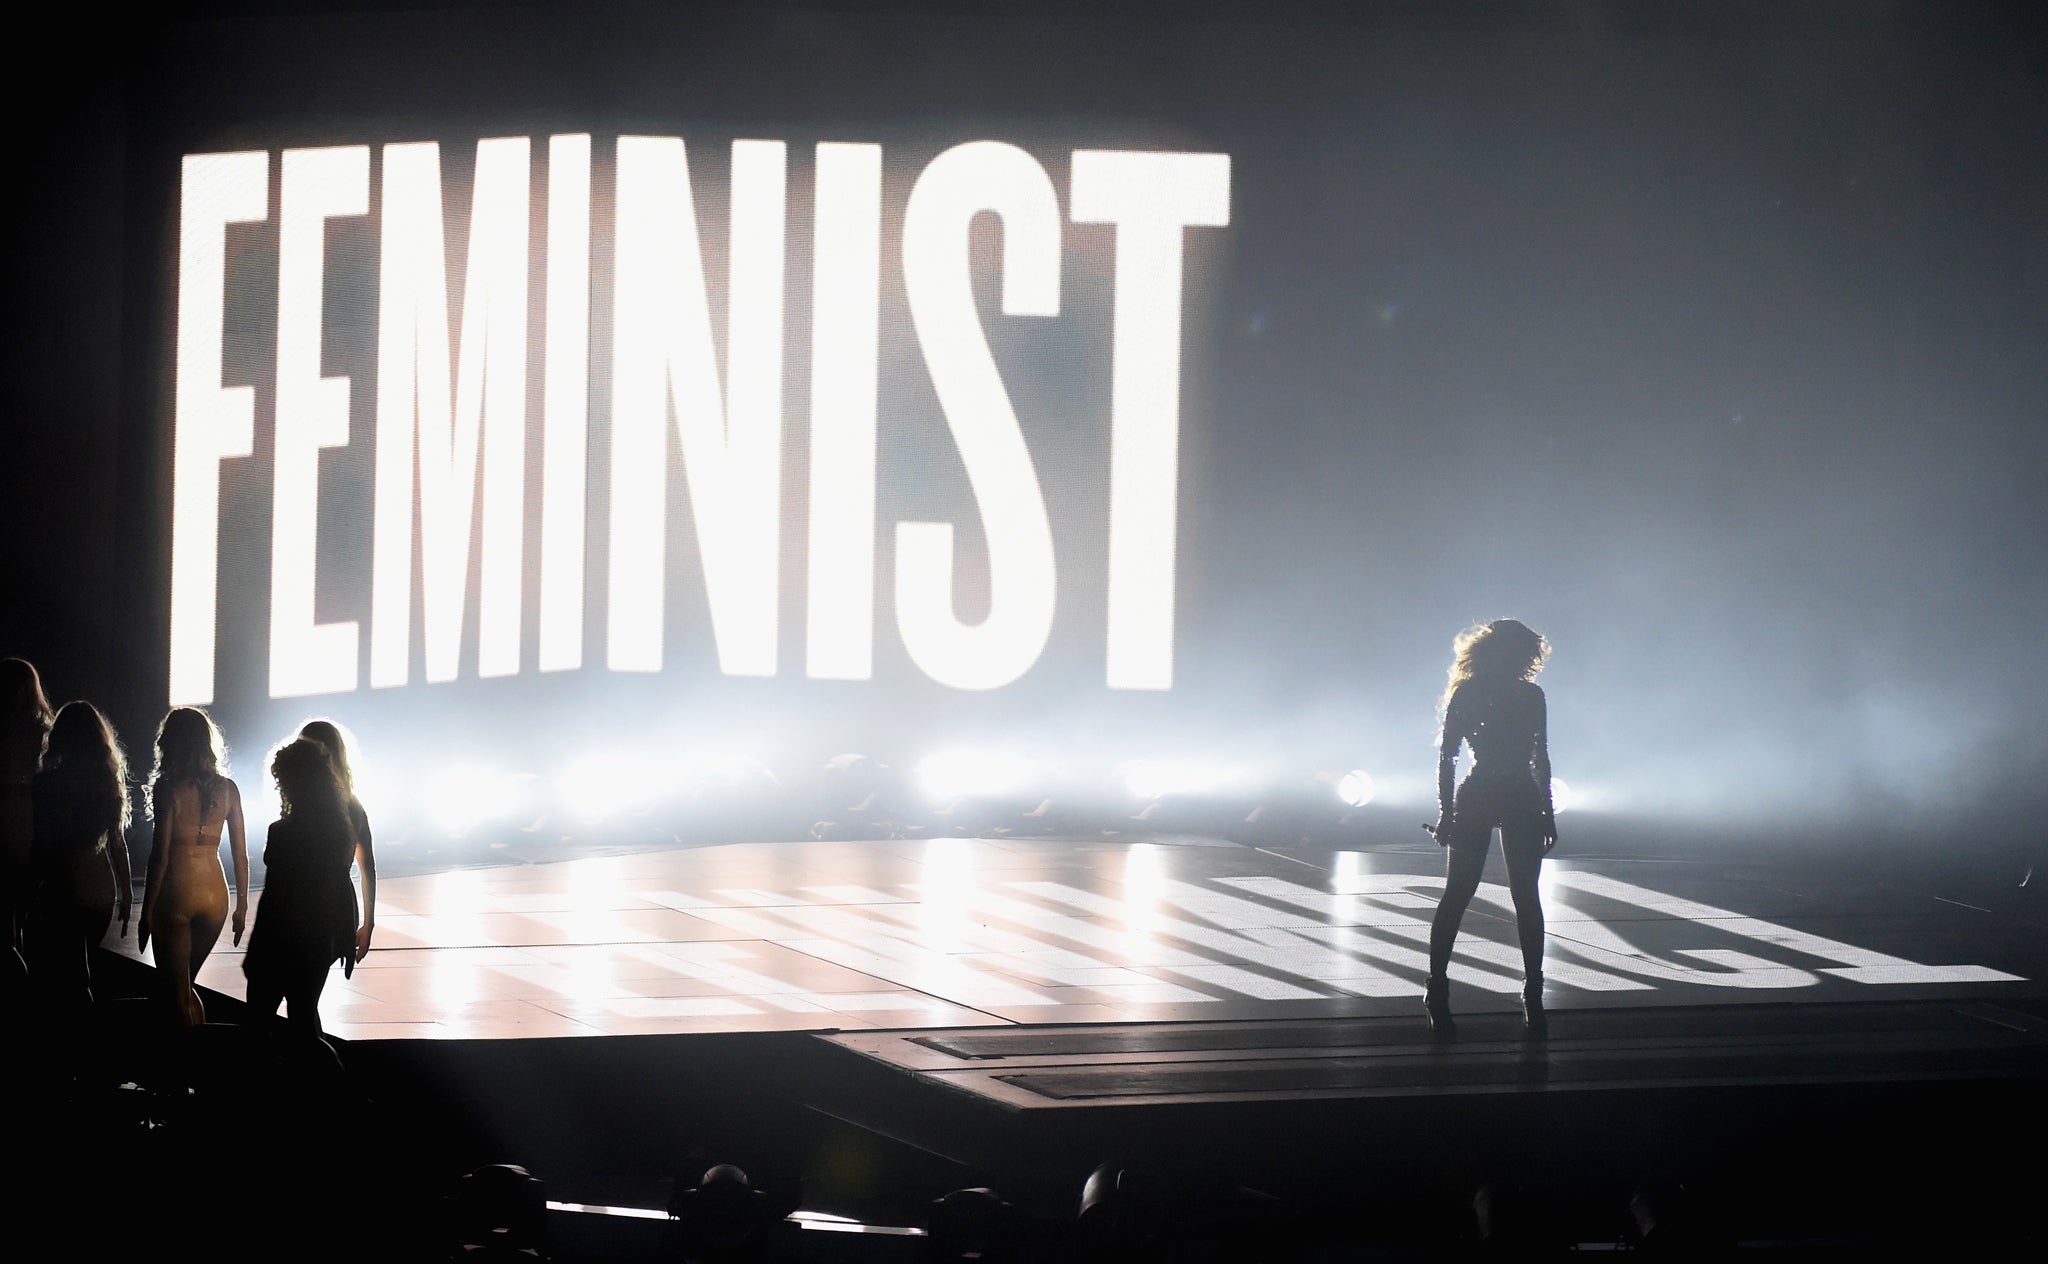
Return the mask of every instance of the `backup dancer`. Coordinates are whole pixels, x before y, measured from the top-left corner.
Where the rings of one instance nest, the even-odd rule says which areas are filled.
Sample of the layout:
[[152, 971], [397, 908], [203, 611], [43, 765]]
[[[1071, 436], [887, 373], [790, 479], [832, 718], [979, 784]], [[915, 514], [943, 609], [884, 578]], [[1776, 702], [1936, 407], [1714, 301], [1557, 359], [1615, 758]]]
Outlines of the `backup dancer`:
[[[179, 1027], [204, 1024], [206, 1015], [193, 981], [231, 919], [233, 944], [239, 945], [244, 933], [249, 883], [249, 861], [239, 787], [222, 772], [223, 745], [219, 730], [202, 710], [181, 707], [169, 711], [158, 730], [148, 807], [153, 821], [152, 846], [138, 931], [138, 948], [146, 948], [152, 935], [157, 938], [156, 961], [162, 971], [171, 1015]], [[235, 902], [230, 916], [228, 883], [219, 856], [224, 834], [233, 858]]]

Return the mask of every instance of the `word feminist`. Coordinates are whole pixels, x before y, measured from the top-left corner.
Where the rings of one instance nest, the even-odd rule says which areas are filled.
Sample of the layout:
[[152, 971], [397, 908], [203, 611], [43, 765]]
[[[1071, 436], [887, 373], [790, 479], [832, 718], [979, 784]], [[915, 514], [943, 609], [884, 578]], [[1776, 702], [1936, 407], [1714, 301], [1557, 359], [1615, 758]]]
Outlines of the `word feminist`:
[[[685, 147], [681, 137], [622, 136], [616, 140], [605, 664], [614, 671], [661, 670], [670, 427], [683, 464], [719, 669], [728, 676], [774, 676], [778, 659], [787, 156], [783, 141], [732, 142], [725, 357], [721, 372]], [[382, 145], [368, 667], [372, 688], [410, 684], [414, 593], [418, 591], [425, 681], [456, 678], [475, 553], [478, 676], [520, 672], [526, 548], [531, 138], [478, 141], [457, 330], [452, 338], [440, 147], [430, 142]], [[1062, 218], [1052, 179], [1028, 152], [980, 140], [942, 151], [915, 179], [901, 218], [901, 266], [914, 332], [985, 530], [989, 593], [986, 617], [969, 625], [954, 611], [954, 524], [905, 520], [894, 525], [894, 615], [908, 657], [933, 679], [961, 689], [994, 689], [1018, 679], [1041, 656], [1052, 625], [1056, 580], [1052, 532], [1034, 463], [975, 306], [970, 229], [984, 212], [1001, 220], [1000, 305], [1008, 317], [1059, 314]], [[1172, 685], [1184, 228], [1229, 224], [1230, 158], [1222, 154], [1073, 150], [1068, 209], [1073, 222], [1114, 226], [1105, 683], [1114, 689], [1160, 690]], [[816, 679], [869, 680], [873, 672], [882, 156], [879, 144], [820, 143], [815, 156], [805, 673]], [[370, 146], [284, 149], [277, 174], [277, 319], [269, 641], [271, 697], [354, 691], [362, 662], [359, 624], [315, 620], [320, 451], [350, 444], [351, 378], [321, 374], [328, 221], [370, 215]], [[169, 694], [173, 703], [204, 704], [214, 696], [221, 461], [254, 454], [254, 389], [223, 385], [228, 226], [270, 220], [270, 152], [190, 154], [183, 159], [178, 252]], [[583, 666], [591, 285], [591, 137], [555, 134], [547, 143], [537, 594], [538, 669], [557, 672]]]

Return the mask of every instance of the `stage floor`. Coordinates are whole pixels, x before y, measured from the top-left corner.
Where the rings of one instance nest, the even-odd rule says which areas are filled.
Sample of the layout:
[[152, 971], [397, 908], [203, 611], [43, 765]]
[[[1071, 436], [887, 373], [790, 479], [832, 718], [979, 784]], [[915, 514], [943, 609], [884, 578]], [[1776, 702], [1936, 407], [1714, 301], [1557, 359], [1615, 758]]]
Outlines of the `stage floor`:
[[[1413, 1013], [1420, 1003], [1430, 916], [1443, 881], [1434, 847], [1338, 852], [1260, 848], [1196, 839], [972, 839], [748, 843], [387, 877], [380, 886], [376, 949], [346, 980], [336, 969], [321, 1004], [326, 1029], [347, 1040], [459, 1039], [1330, 1018]], [[1916, 891], [1812, 869], [1559, 856], [1544, 865], [1551, 1009], [2011, 996], [2035, 992], [2048, 967], [2038, 928]], [[1522, 971], [1497, 853], [1465, 924], [1453, 969], [1454, 1005], [1463, 1013], [1513, 1008]], [[242, 954], [224, 940], [200, 973], [200, 985], [240, 998]]]

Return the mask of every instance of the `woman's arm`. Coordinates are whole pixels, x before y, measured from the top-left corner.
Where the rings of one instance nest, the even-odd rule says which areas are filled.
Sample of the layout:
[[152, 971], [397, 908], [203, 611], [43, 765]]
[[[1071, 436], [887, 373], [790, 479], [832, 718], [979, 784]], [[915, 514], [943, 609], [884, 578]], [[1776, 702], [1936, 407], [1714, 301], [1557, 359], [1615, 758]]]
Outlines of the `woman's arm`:
[[1552, 769], [1547, 743], [1547, 701], [1540, 687], [1531, 685], [1535, 689], [1536, 707], [1536, 720], [1532, 753], [1532, 768], [1543, 798], [1543, 839], [1546, 852], [1557, 843], [1557, 834], [1552, 784]]
[[174, 793], [167, 796], [168, 802], [157, 802], [157, 785], [150, 789], [153, 821], [151, 850], [146, 866], [145, 891], [137, 929], [137, 951], [146, 949], [153, 930], [153, 910], [166, 869], [172, 829], [171, 814], [175, 811], [176, 797]]
[[362, 889], [362, 920], [356, 936], [356, 958], [360, 961], [369, 952], [374, 932], [377, 878], [373, 844], [366, 814], [358, 806], [352, 814], [356, 837], [356, 862], [361, 874]]
[[232, 917], [233, 944], [239, 946], [245, 929], [250, 867], [242, 803], [236, 783], [228, 780], [228, 824], [236, 899]]
[[121, 937], [125, 938], [129, 927], [133, 903], [132, 872], [127, 846], [125, 813], [122, 813], [109, 828], [106, 837], [108, 857], [113, 869], [116, 883], [117, 905]]
[[1439, 792], [1439, 817], [1433, 833], [1439, 845], [1447, 845], [1450, 840], [1454, 813], [1457, 758], [1467, 728], [1463, 695], [1462, 690], [1454, 694], [1447, 706], [1439, 744], [1438, 788]]

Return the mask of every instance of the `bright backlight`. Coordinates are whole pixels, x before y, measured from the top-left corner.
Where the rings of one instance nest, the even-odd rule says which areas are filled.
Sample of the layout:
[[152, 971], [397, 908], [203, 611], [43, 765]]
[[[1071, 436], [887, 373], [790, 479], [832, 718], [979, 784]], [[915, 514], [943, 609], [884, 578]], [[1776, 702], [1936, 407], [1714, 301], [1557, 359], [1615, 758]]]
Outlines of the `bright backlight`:
[[1353, 808], [1365, 806], [1373, 799], [1374, 785], [1372, 777], [1362, 770], [1352, 770], [1343, 775], [1337, 782], [1336, 793], [1341, 802]]

